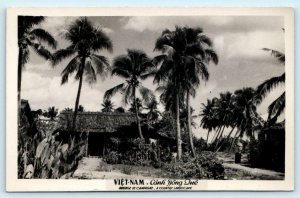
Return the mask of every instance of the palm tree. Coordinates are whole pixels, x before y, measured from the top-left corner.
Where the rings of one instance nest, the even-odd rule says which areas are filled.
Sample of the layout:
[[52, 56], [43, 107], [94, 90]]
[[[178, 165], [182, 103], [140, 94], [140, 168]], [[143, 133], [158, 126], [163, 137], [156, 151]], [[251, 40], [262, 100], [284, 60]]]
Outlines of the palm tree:
[[137, 98], [136, 93], [137, 89], [138, 89], [144, 101], [147, 102], [151, 101], [155, 97], [150, 90], [142, 85], [141, 80], [145, 80], [150, 76], [154, 74], [155, 70], [150, 58], [143, 51], [139, 50], [132, 49], [128, 49], [127, 54], [116, 57], [113, 62], [112, 75], [115, 75], [125, 79], [125, 82], [118, 85], [106, 91], [104, 97], [105, 99], [109, 99], [118, 92], [121, 92], [123, 95], [123, 101], [126, 105], [132, 103], [134, 104], [135, 111], [139, 134], [140, 138], [143, 138], [140, 122], [137, 103], [136, 100]]
[[148, 110], [147, 117], [148, 123], [152, 123], [152, 124], [156, 121], [158, 120], [160, 113], [157, 107], [158, 103], [155, 98], [153, 100], [145, 104], [145, 108], [144, 109]]
[[203, 128], [208, 130], [206, 141], [207, 145], [208, 143], [209, 135], [212, 130], [216, 128], [218, 124], [217, 124], [218, 122], [215, 114], [216, 114], [214, 109], [217, 108], [215, 106], [214, 100], [207, 99], [207, 103], [206, 104], [202, 103], [202, 110], [200, 114], [201, 118], [200, 126], [204, 127]]
[[58, 109], [53, 106], [51, 107], [47, 108], [49, 109], [44, 113], [44, 117], [45, 116], [49, 118], [53, 121], [57, 115], [58, 113]]
[[188, 124], [187, 125], [187, 130], [189, 135], [189, 139], [192, 153], [195, 158], [195, 150], [193, 144], [193, 137], [191, 123], [190, 96], [195, 97], [196, 93], [195, 89], [199, 86], [200, 82], [199, 76], [206, 82], [209, 78], [209, 74], [207, 70], [207, 65], [212, 60], [216, 65], [218, 62], [218, 57], [216, 53], [212, 48], [212, 42], [207, 36], [203, 34], [202, 28], [192, 28], [184, 27], [186, 40], [185, 59], [185, 84], [188, 85], [185, 90], [186, 92], [186, 98], [187, 120]]
[[104, 112], [113, 112], [113, 108], [114, 104], [110, 101], [112, 100], [104, 100], [103, 104], [101, 104], [103, 108], [102, 109], [101, 111]]
[[155, 46], [155, 50], [161, 52], [161, 55], [154, 58], [154, 63], [160, 66], [155, 77], [154, 82], [161, 83], [165, 88], [172, 87], [170, 90], [171, 97], [175, 107], [176, 126], [177, 136], [177, 141], [178, 157], [180, 160], [182, 151], [181, 145], [180, 122], [179, 118], [180, 110], [180, 95], [186, 95], [188, 113], [189, 115], [189, 124], [190, 144], [193, 155], [195, 153], [193, 147], [193, 141], [191, 129], [191, 121], [189, 109], [190, 109], [189, 99], [190, 95], [195, 95], [195, 88], [200, 82], [198, 75], [201, 74], [203, 79], [208, 79], [208, 73], [205, 65], [211, 60], [217, 63], [218, 59], [216, 53], [210, 48], [211, 42], [209, 38], [202, 34], [202, 29], [198, 28], [180, 27], [176, 26], [175, 30], [171, 31], [168, 29], [164, 30], [161, 35], [157, 40]]
[[48, 60], [52, 58], [52, 56], [48, 49], [45, 46], [45, 44], [55, 49], [57, 45], [56, 40], [52, 37], [50, 33], [43, 29], [39, 28], [34, 28], [39, 24], [44, 21], [45, 18], [41, 16], [18, 16], [18, 46], [19, 50], [18, 59], [18, 92], [19, 114], [20, 112], [21, 84], [22, 76], [22, 71], [29, 59], [29, 55], [30, 51], [29, 48], [33, 49], [38, 55]]
[[63, 110], [65, 112], [72, 112], [73, 110], [74, 109], [68, 107]]
[[130, 105], [130, 109], [129, 107], [128, 111], [134, 113], [138, 112], [140, 114], [143, 108], [143, 106], [142, 102], [140, 98], [136, 98], [135, 101], [133, 101]]
[[235, 106], [234, 113], [236, 116], [236, 121], [235, 119], [236, 126], [238, 130], [235, 135], [231, 146], [235, 143], [236, 139], [240, 137], [240, 138], [244, 136], [245, 132], [251, 139], [253, 136], [255, 118], [253, 117], [253, 113], [255, 113], [255, 116], [258, 116], [256, 112], [256, 107], [253, 101], [255, 95], [255, 91], [253, 88], [247, 87], [242, 89], [237, 90], [234, 92], [235, 96], [234, 105]]
[[65, 39], [69, 41], [70, 45], [64, 49], [58, 50], [54, 55], [54, 64], [56, 64], [67, 58], [72, 57], [71, 61], [68, 64], [62, 72], [62, 79], [61, 84], [68, 82], [68, 78], [72, 73], [76, 72], [75, 79], [80, 81], [79, 82], [78, 90], [75, 105], [72, 126], [75, 130], [76, 118], [79, 104], [82, 85], [84, 73], [88, 83], [93, 83], [97, 81], [97, 74], [99, 74], [103, 79], [109, 69], [109, 64], [107, 58], [104, 56], [97, 54], [98, 51], [105, 49], [111, 52], [112, 50], [112, 43], [109, 37], [99, 28], [95, 28], [91, 22], [87, 18], [83, 17], [85, 18], [80, 18], [70, 25], [65, 35]]
[[[279, 76], [273, 77], [265, 81], [257, 87], [255, 101], [257, 105], [261, 103], [262, 101], [267, 95], [270, 92], [279, 85], [285, 83], [285, 71], [283, 74]], [[272, 125], [272, 124], [276, 123], [277, 119], [283, 112], [285, 108], [285, 90], [281, 95], [270, 104], [268, 108], [268, 125]], [[273, 56], [283, 65], [285, 65], [285, 54], [281, 52], [274, 50], [266, 48], [263, 48], [263, 50], [268, 51], [270, 51], [272, 56]]]

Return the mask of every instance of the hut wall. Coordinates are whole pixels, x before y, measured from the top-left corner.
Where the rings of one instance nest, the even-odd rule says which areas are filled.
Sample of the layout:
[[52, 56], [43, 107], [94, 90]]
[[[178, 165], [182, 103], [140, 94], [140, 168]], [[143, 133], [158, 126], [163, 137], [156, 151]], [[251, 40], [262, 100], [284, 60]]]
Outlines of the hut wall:
[[270, 130], [262, 131], [258, 136], [258, 140], [252, 140], [250, 144], [250, 157], [249, 161], [252, 166], [255, 167], [265, 168], [274, 170], [284, 172], [285, 168], [285, 130], [283, 129], [268, 129]]

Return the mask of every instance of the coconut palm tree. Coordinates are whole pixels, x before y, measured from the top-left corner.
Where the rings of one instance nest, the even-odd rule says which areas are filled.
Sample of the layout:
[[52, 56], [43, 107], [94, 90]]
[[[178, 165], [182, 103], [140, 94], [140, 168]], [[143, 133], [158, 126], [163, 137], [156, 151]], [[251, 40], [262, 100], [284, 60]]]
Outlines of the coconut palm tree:
[[19, 111], [20, 111], [21, 85], [22, 75], [22, 71], [29, 59], [30, 48], [34, 50], [38, 55], [48, 60], [52, 58], [50, 51], [46, 47], [47, 45], [53, 49], [55, 49], [57, 45], [56, 40], [52, 37], [50, 33], [43, 29], [35, 27], [43, 22], [45, 18], [41, 16], [18, 16], [18, 46], [19, 50], [18, 59], [18, 95]]
[[83, 17], [78, 19], [69, 26], [65, 35], [65, 39], [69, 41], [70, 45], [64, 49], [58, 50], [54, 55], [54, 59], [53, 63], [57, 64], [64, 59], [72, 58], [61, 74], [62, 76], [61, 85], [65, 84], [68, 80], [69, 76], [75, 72], [76, 72], [75, 79], [79, 81], [77, 96], [76, 98], [74, 112], [72, 126], [74, 130], [75, 128], [76, 120], [79, 104], [82, 85], [84, 74], [86, 77], [86, 81], [89, 83], [93, 83], [97, 81], [97, 74], [99, 74], [103, 79], [107, 73], [109, 69], [109, 64], [107, 58], [103, 56], [96, 53], [100, 51], [105, 49], [111, 52], [112, 50], [112, 43], [109, 37], [99, 28], [94, 27], [93, 25], [87, 18]]
[[68, 107], [63, 110], [65, 112], [72, 112], [73, 110], [74, 109]]
[[216, 100], [213, 100], [207, 99], [207, 103], [206, 104], [202, 103], [202, 110], [200, 114], [201, 118], [200, 126], [208, 130], [207, 135], [206, 142], [208, 145], [208, 140], [210, 132], [217, 127], [217, 123], [218, 123], [216, 116], [216, 113], [214, 109], [216, 108], [216, 106], [214, 102]]
[[[268, 94], [270, 92], [279, 85], [285, 83], [285, 71], [283, 74], [279, 76], [273, 77], [265, 81], [257, 87], [255, 101], [257, 105], [261, 103], [263, 100]], [[283, 112], [285, 108], [285, 90], [281, 95], [270, 104], [268, 108], [268, 125], [271, 125], [276, 123], [277, 119]], [[266, 48], [263, 48], [263, 50], [268, 51], [270, 51], [272, 56], [273, 56], [283, 65], [285, 65], [285, 54], [281, 52], [274, 50]]]
[[125, 82], [118, 85], [106, 91], [104, 97], [105, 99], [109, 99], [118, 92], [121, 92], [123, 96], [123, 101], [126, 105], [132, 103], [134, 104], [135, 111], [139, 134], [140, 138], [143, 138], [143, 134], [142, 134], [139, 116], [137, 102], [136, 103], [137, 95], [137, 89], [142, 96], [143, 101], [147, 102], [151, 101], [154, 97], [153, 93], [147, 88], [142, 85], [141, 81], [146, 79], [155, 73], [155, 69], [150, 58], [146, 54], [146, 53], [140, 50], [132, 49], [128, 49], [127, 54], [116, 57], [113, 62], [112, 71], [112, 75], [115, 75], [125, 79]]
[[58, 113], [58, 109], [53, 106], [51, 107], [47, 108], [49, 109], [44, 113], [44, 117], [45, 116], [49, 118], [53, 121], [57, 115]]
[[209, 78], [209, 74], [207, 68], [207, 66], [211, 60], [216, 64], [218, 63], [218, 57], [216, 53], [212, 48], [212, 42], [207, 36], [203, 34], [202, 28], [194, 28], [184, 27], [185, 34], [186, 40], [185, 59], [184, 63], [185, 69], [185, 84], [188, 85], [185, 89], [186, 95], [187, 122], [187, 129], [189, 136], [190, 145], [193, 156], [195, 156], [195, 150], [193, 144], [193, 137], [191, 123], [190, 96], [195, 97], [196, 93], [196, 88], [200, 85], [200, 81], [199, 77], [206, 82]]
[[114, 104], [110, 101], [112, 100], [104, 100], [103, 104], [100, 105], [103, 107], [101, 111], [104, 112], [113, 112], [113, 110]]
[[231, 151], [232, 146], [235, 142], [237, 138], [242, 138], [245, 134], [251, 138], [252, 138], [254, 134], [253, 133], [255, 118], [254, 119], [253, 114], [255, 111], [255, 116], [258, 116], [256, 112], [256, 107], [253, 101], [253, 99], [255, 95], [255, 91], [253, 88], [247, 87], [235, 91], [234, 94], [235, 94], [235, 98], [234, 102], [236, 119], [235, 122], [238, 129], [238, 130], [235, 135], [230, 149]]
[[177, 137], [178, 158], [180, 159], [182, 151], [181, 146], [180, 123], [179, 117], [180, 99], [180, 95], [182, 94], [186, 95], [186, 100], [189, 117], [188, 129], [190, 136], [190, 144], [193, 155], [195, 153], [193, 147], [193, 141], [191, 129], [190, 102], [190, 95], [195, 96], [195, 88], [200, 84], [199, 75], [206, 80], [208, 79], [208, 74], [206, 64], [212, 60], [217, 64], [218, 60], [216, 53], [211, 48], [211, 42], [209, 38], [202, 34], [202, 29], [200, 28], [178, 27], [178, 25], [173, 32], [168, 29], [164, 30], [161, 35], [157, 40], [155, 46], [155, 50], [161, 52], [161, 55], [154, 58], [154, 63], [160, 66], [160, 67], [155, 77], [154, 82], [160, 83], [167, 88], [167, 86], [172, 86], [171, 91], [172, 96], [175, 106], [175, 110]]
[[156, 121], [157, 121], [160, 115], [160, 113], [157, 107], [158, 103], [156, 99], [154, 98], [153, 100], [145, 104], [145, 108], [143, 109], [148, 110], [147, 117], [148, 123], [152, 123], [152, 124]]
[[135, 101], [133, 101], [130, 105], [130, 109], [129, 107], [128, 111], [134, 113], [138, 112], [138, 114], [140, 114], [143, 108], [143, 106], [142, 102], [140, 98], [136, 98]]

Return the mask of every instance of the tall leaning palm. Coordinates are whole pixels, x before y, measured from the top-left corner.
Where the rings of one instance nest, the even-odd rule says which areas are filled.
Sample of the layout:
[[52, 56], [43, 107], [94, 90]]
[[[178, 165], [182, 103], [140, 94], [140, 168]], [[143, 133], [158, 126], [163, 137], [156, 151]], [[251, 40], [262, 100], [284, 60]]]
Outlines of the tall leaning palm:
[[184, 27], [185, 37], [186, 40], [184, 65], [185, 69], [185, 85], [186, 99], [187, 119], [188, 123], [187, 128], [192, 153], [195, 158], [195, 150], [193, 144], [193, 137], [191, 121], [190, 100], [190, 96], [195, 97], [196, 93], [196, 89], [200, 84], [200, 79], [206, 81], [209, 79], [209, 74], [207, 68], [207, 66], [211, 61], [218, 65], [218, 57], [216, 53], [212, 48], [212, 42], [209, 37], [204, 34], [201, 28], [194, 28]]
[[150, 76], [154, 74], [155, 70], [150, 58], [142, 51], [133, 49], [128, 49], [127, 54], [116, 57], [113, 62], [112, 71], [112, 75], [118, 76], [125, 79], [125, 82], [118, 85], [110, 89], [105, 92], [104, 99], [109, 99], [118, 92], [121, 92], [123, 96], [123, 102], [127, 105], [133, 103], [135, 107], [135, 111], [139, 134], [140, 138], [143, 138], [143, 134], [142, 134], [139, 115], [138, 110], [137, 103], [135, 102], [137, 98], [137, 90], [141, 93], [142, 99], [146, 102], [153, 100], [154, 96], [152, 92], [147, 88], [142, 85], [141, 81], [146, 79]]
[[[52, 56], [48, 49], [45, 46], [45, 44], [49, 46], [55, 50], [57, 44], [56, 40], [52, 37], [50, 33], [45, 30], [40, 28], [36, 28], [36, 26], [43, 22], [45, 18], [41, 16], [18, 16], [18, 46], [19, 50], [18, 59], [18, 102], [19, 104], [21, 96], [20, 95], [21, 89], [22, 71], [29, 59], [29, 48], [31, 48], [40, 56], [47, 60], [52, 58]], [[20, 110], [20, 104], [19, 105]]]
[[180, 122], [179, 118], [180, 98], [183, 94], [187, 96], [186, 99], [188, 114], [188, 129], [190, 138], [190, 144], [193, 155], [195, 155], [193, 144], [193, 140], [191, 128], [190, 103], [190, 95], [195, 95], [195, 88], [200, 84], [199, 74], [204, 80], [208, 80], [208, 74], [206, 66], [212, 59], [216, 63], [218, 62], [218, 58], [215, 52], [211, 48], [211, 42], [209, 38], [202, 34], [202, 28], [176, 27], [174, 31], [167, 29], [163, 31], [161, 35], [157, 40], [155, 46], [155, 50], [160, 51], [162, 55], [156, 56], [153, 62], [160, 66], [154, 80], [155, 82], [164, 84], [163, 86], [167, 87], [171, 84], [173, 86], [172, 93], [176, 111], [175, 112], [176, 121], [177, 141], [178, 157], [180, 160], [182, 151], [181, 145]]
[[105, 49], [112, 52], [112, 43], [109, 37], [99, 28], [94, 27], [92, 23], [88, 19], [84, 17], [85, 18], [80, 18], [70, 25], [65, 34], [65, 39], [71, 43], [67, 48], [59, 50], [53, 55], [54, 64], [57, 64], [63, 60], [67, 58], [72, 58], [61, 74], [62, 76], [61, 84], [65, 84], [67, 82], [70, 75], [75, 72], [75, 79], [79, 81], [77, 96], [76, 98], [72, 126], [74, 130], [76, 126], [76, 118], [78, 110], [83, 79], [84, 74], [88, 83], [93, 83], [97, 81], [97, 74], [104, 78], [107, 73], [109, 69], [109, 65], [108, 61], [106, 57], [98, 54], [97, 52]]

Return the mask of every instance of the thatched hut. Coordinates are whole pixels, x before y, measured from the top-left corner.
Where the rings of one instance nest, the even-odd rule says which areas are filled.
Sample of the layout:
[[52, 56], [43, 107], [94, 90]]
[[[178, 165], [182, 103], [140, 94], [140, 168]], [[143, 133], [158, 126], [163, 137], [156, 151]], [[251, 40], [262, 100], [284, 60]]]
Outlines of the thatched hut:
[[[65, 139], [71, 135], [81, 139], [85, 139], [87, 148], [87, 155], [96, 156], [100, 156], [104, 155], [107, 142], [108, 138], [115, 137], [122, 139], [123, 138], [138, 138], [139, 136], [138, 130], [136, 122], [136, 118], [134, 113], [122, 113], [114, 112], [110, 113], [98, 112], [78, 112], [76, 120], [76, 125], [75, 130], [71, 130], [72, 126], [73, 112], [63, 112], [59, 115], [57, 131], [56, 129], [55, 132], [60, 132], [60, 137]], [[163, 135], [157, 132], [152, 128], [151, 128], [146, 125], [142, 125], [142, 131], [143, 135], [147, 142], [149, 142], [149, 139], [157, 139], [169, 142], [171, 144], [176, 144], [176, 140]]]
[[[279, 171], [284, 172], [285, 168], [285, 123], [284, 121], [271, 126], [264, 129], [258, 134], [258, 139], [255, 143], [251, 142], [250, 145], [250, 164], [255, 167], [259, 167], [263, 168], [272, 169]], [[251, 147], [251, 143], [253, 144]]]

